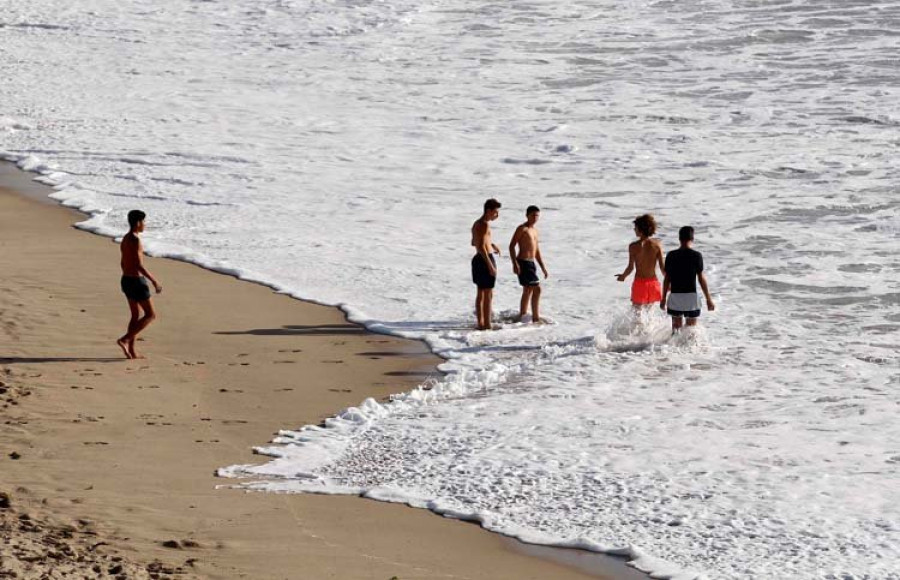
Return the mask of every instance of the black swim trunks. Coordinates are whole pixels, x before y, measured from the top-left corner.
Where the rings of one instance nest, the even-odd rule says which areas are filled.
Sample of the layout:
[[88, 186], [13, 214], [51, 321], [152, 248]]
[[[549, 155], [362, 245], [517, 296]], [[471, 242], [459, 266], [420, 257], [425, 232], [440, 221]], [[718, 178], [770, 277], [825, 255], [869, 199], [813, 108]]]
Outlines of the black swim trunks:
[[147, 281], [144, 277], [128, 276], [121, 276], [121, 287], [122, 291], [129, 300], [141, 302], [150, 299], [151, 293], [149, 285]]
[[540, 284], [540, 280], [537, 271], [537, 265], [535, 260], [521, 259], [517, 259], [519, 270], [518, 278], [519, 282], [522, 286], [535, 286]]
[[[496, 281], [496, 276], [491, 274], [486, 262], [480, 254], [476, 254], [472, 259], [472, 279], [479, 289], [493, 289]], [[496, 262], [492, 254], [489, 257], [496, 270]]]

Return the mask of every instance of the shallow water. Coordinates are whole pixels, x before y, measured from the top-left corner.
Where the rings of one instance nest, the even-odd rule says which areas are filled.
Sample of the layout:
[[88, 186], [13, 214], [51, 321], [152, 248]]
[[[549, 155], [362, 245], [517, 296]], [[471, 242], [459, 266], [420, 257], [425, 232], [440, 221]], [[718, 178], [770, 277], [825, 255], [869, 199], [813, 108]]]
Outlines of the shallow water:
[[[40, 0], [10, 3], [0, 15], [0, 48], [6, 56], [0, 95], [0, 150], [60, 189], [55, 197], [94, 214], [82, 227], [121, 236], [125, 212], [139, 206], [149, 214], [147, 248], [264, 282], [301, 297], [338, 305], [372, 329], [423, 338], [448, 361], [449, 376], [383, 406], [370, 400], [319, 427], [287, 432], [265, 451], [279, 458], [270, 463], [227, 473], [256, 476], [262, 489], [351, 493], [427, 506], [531, 541], [631, 552], [644, 569], [717, 578], [900, 578], [900, 430], [897, 426], [900, 329], [898, 174], [892, 155], [900, 142], [896, 51], [900, 6], [870, 1], [504, 2], [244, 1], [134, 2]], [[552, 277], [545, 283], [544, 310], [556, 324], [535, 327], [504, 322], [496, 333], [470, 332], [473, 293], [468, 270], [470, 224], [489, 195], [505, 203], [494, 233], [503, 249], [529, 203], [541, 206], [542, 245]], [[637, 329], [627, 302], [628, 288], [613, 278], [625, 265], [632, 218], [647, 210], [657, 215], [666, 249], [673, 249], [678, 226], [693, 224], [719, 310], [704, 314], [702, 329], [669, 340], [666, 321], [656, 312]], [[505, 321], [520, 292], [504, 260], [496, 303]]]

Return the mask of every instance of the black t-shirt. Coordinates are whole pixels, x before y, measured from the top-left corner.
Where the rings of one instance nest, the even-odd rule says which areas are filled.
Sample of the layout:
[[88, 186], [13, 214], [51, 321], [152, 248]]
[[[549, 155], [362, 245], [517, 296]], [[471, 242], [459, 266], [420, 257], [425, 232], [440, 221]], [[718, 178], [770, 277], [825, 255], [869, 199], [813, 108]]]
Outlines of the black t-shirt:
[[665, 260], [665, 268], [666, 274], [670, 281], [672, 293], [693, 293], [697, 291], [696, 281], [697, 275], [703, 271], [703, 261], [702, 254], [690, 248], [679, 248], [668, 253]]

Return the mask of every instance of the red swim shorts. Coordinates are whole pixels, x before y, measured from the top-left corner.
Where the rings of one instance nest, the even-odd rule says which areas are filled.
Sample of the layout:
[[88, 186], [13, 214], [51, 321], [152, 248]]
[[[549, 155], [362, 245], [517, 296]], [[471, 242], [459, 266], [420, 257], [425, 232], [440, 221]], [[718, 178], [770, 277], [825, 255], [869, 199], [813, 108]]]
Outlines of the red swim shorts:
[[658, 280], [655, 278], [635, 278], [631, 290], [631, 299], [633, 304], [639, 305], [657, 303], [661, 300], [662, 296], [660, 284]]

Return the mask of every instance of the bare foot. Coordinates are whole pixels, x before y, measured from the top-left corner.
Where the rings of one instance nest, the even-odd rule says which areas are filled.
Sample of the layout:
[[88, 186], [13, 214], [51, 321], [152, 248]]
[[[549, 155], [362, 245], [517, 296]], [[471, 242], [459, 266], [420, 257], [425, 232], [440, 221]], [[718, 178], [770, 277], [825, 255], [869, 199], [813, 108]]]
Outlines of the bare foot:
[[128, 359], [134, 358], [129, 350], [128, 345], [126, 341], [125, 342], [124, 337], [117, 340], [116, 343], [122, 350], [125, 355]]
[[135, 349], [134, 345], [134, 341], [132, 341], [132, 342], [128, 344], [128, 351], [130, 355], [130, 358], [135, 359], [142, 359], [147, 358], [142, 355], [139, 355]]

